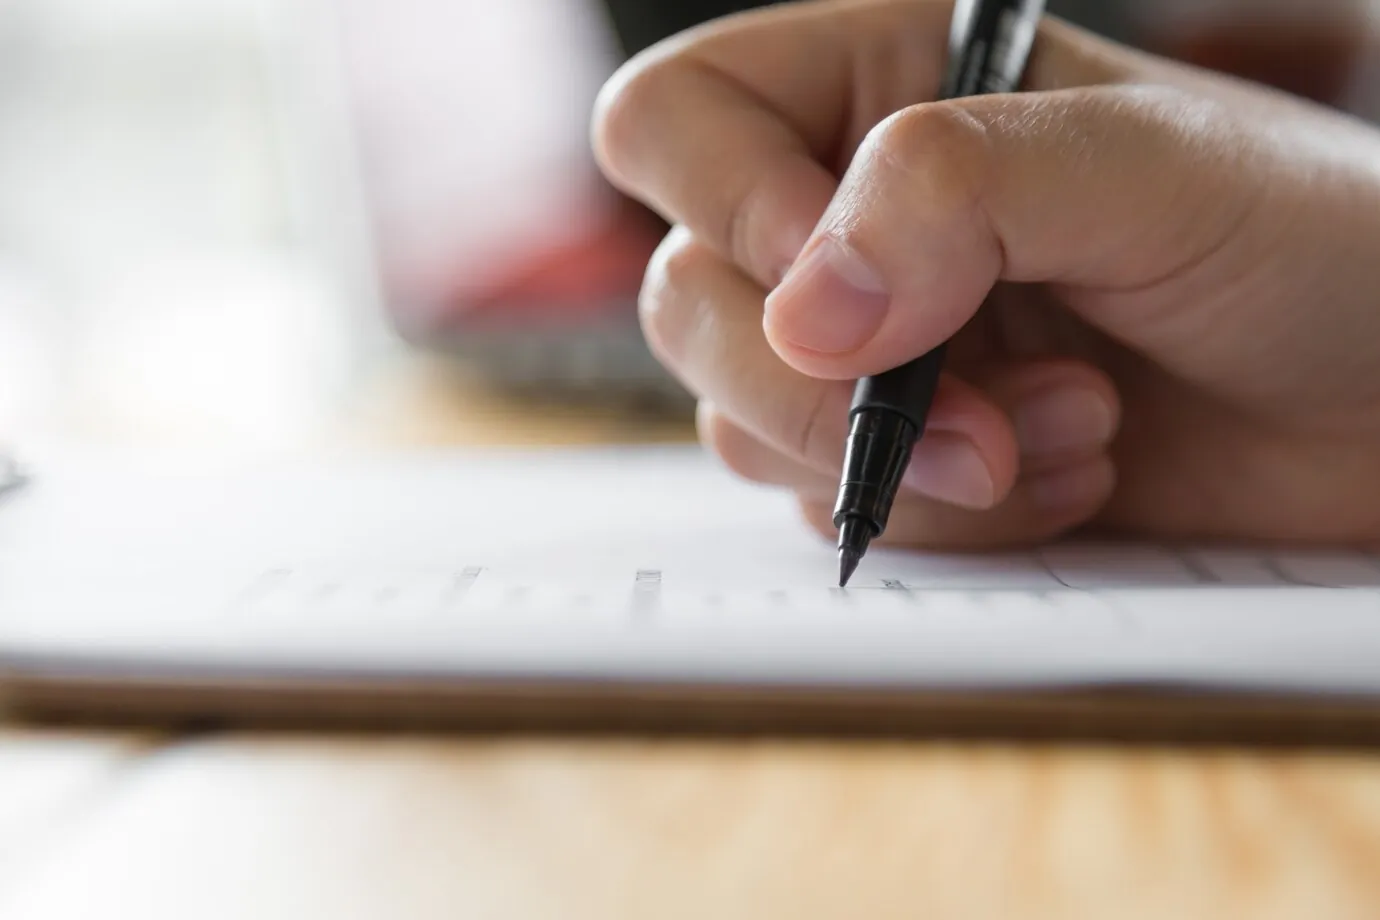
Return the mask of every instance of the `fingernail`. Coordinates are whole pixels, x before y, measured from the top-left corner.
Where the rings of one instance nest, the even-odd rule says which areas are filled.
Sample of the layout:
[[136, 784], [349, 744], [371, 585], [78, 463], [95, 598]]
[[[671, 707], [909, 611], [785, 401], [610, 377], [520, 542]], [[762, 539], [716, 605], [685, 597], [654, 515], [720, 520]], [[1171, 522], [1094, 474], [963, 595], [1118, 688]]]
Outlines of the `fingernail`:
[[905, 487], [930, 498], [961, 506], [980, 509], [990, 507], [995, 498], [995, 486], [985, 463], [974, 445], [962, 436], [934, 432], [925, 435], [915, 449], [903, 480]]
[[890, 304], [890, 296], [879, 276], [850, 248], [831, 237], [824, 237], [787, 274], [781, 285], [766, 300], [767, 321], [775, 334], [794, 345], [810, 351], [835, 354], [854, 351], [872, 339], [881, 327]]
[[1039, 508], [1049, 511], [1061, 511], [1074, 508], [1082, 508], [1104, 500], [1110, 491], [1114, 474], [1110, 463], [1104, 459], [1093, 463], [1087, 463], [1071, 468], [1034, 477], [1025, 484], [1032, 503]]
[[1115, 424], [1113, 409], [1101, 395], [1090, 389], [1071, 387], [1044, 390], [1017, 406], [1013, 414], [1013, 421], [1022, 453], [1029, 455], [1045, 455], [1099, 447], [1111, 439]]

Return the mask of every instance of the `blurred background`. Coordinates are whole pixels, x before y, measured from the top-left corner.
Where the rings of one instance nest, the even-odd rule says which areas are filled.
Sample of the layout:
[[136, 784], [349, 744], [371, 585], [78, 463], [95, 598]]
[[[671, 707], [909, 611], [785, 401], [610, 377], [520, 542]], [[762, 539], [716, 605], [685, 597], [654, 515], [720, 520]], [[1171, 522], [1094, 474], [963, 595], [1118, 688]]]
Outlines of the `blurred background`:
[[[366, 430], [407, 439], [540, 440], [542, 421], [525, 428], [507, 408], [513, 399], [626, 436], [683, 431], [689, 403], [648, 356], [636, 327], [635, 298], [643, 267], [665, 227], [600, 181], [587, 146], [589, 111], [600, 84], [625, 57], [692, 24], [758, 4], [713, 0], [10, 0], [0, 7], [0, 438], [16, 442], [57, 438], [194, 442], [289, 448]], [[1277, 85], [1372, 120], [1380, 113], [1380, 76], [1369, 39], [1377, 3], [1361, 0], [1053, 0], [1050, 10], [1127, 43]]]

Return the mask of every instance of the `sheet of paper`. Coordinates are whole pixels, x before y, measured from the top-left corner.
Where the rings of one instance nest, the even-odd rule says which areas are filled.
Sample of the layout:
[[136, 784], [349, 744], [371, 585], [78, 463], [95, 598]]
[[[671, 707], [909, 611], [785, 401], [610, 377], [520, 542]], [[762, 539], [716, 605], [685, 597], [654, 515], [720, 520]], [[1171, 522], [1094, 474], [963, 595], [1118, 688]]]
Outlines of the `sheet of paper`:
[[72, 657], [170, 666], [692, 681], [1034, 686], [1121, 683], [1380, 692], [1380, 558], [1365, 550], [1306, 551], [1194, 546], [1066, 544], [1001, 555], [928, 555], [874, 549], [847, 590], [837, 589], [833, 546], [804, 527], [790, 497], [737, 482], [692, 448], [611, 451], [426, 454], [222, 469], [116, 460], [47, 463], [25, 489], [0, 506], [0, 659]]

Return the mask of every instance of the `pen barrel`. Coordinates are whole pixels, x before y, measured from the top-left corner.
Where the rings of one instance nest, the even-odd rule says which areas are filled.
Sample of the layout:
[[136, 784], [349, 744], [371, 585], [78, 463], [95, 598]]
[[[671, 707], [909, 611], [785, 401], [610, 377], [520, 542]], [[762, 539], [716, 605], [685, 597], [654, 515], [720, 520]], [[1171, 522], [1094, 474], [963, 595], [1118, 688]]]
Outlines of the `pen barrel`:
[[856, 386], [850, 414], [850, 433], [847, 444], [843, 476], [834, 513], [834, 526], [841, 526], [847, 517], [861, 518], [867, 522], [875, 538], [885, 530], [890, 511], [915, 445], [922, 433], [936, 392], [947, 346], [941, 345], [918, 359], [881, 374], [861, 379]]
[[949, 43], [949, 62], [940, 96], [945, 100], [986, 94], [1014, 92], [1019, 88], [1045, 4], [1043, 0], [958, 0]]
[[849, 417], [855, 417], [865, 409], [884, 410], [901, 415], [918, 431], [924, 430], [931, 405], [936, 394], [948, 345], [941, 344], [921, 357], [906, 364], [880, 374], [860, 379], [855, 387]]
[[[938, 387], [947, 348], [942, 344], [916, 360], [857, 382], [850, 411], [850, 432], [833, 521], [841, 533], [842, 585], [846, 582], [866, 547], [863, 525], [877, 538], [886, 528], [890, 512], [916, 443], [923, 433]], [[950, 39], [950, 63], [940, 97], [950, 98], [1017, 91], [1044, 7], [1043, 0], [957, 0]]]
[[884, 532], [895, 497], [921, 429], [911, 423], [905, 415], [883, 408], [873, 407], [853, 414], [845, 459], [845, 469], [834, 512], [833, 523], [840, 529], [848, 518], [864, 520], [875, 538]]

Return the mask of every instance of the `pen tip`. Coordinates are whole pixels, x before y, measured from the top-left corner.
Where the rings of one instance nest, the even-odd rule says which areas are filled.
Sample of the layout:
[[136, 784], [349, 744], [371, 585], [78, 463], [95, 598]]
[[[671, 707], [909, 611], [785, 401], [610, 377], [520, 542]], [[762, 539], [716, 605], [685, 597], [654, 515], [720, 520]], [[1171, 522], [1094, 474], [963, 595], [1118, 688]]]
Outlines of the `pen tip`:
[[846, 587], [849, 581], [858, 567], [861, 560], [861, 554], [848, 548], [844, 548], [839, 551], [840, 564], [839, 587]]
[[869, 523], [860, 516], [849, 515], [841, 523], [838, 543], [840, 566], [839, 587], [845, 587], [857, 569], [873, 536], [873, 531]]

